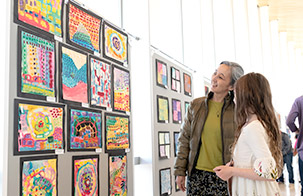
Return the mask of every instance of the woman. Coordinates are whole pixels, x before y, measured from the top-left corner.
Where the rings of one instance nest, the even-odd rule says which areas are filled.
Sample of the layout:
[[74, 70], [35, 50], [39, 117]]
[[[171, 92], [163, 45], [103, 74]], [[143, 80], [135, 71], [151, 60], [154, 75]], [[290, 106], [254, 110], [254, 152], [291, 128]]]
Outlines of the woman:
[[276, 117], [273, 109], [271, 92], [269, 84], [267, 80], [263, 75], [256, 73], [250, 73], [237, 80], [235, 87], [236, 111], [236, 120], [238, 124], [235, 141], [232, 148], [233, 156], [233, 168], [230, 163], [224, 166], [217, 166], [214, 170], [219, 177], [223, 180], [229, 180], [232, 176], [232, 195], [242, 196], [265, 195], [276, 196], [281, 195], [277, 182], [275, 181], [280, 175], [282, 171], [283, 159], [281, 151], [281, 137]]
[[[178, 151], [174, 169], [174, 173], [177, 178], [177, 183], [182, 191], [187, 190], [187, 195], [227, 195], [227, 183], [217, 177], [213, 170], [217, 166], [224, 164], [230, 161], [230, 153], [229, 146], [233, 143], [235, 127], [234, 119], [233, 86], [236, 80], [243, 75], [243, 70], [241, 66], [233, 62], [223, 61], [212, 76], [211, 83], [211, 91], [207, 97], [203, 97], [193, 100], [188, 108], [186, 116], [182, 125], [180, 135], [178, 141]], [[187, 182], [187, 188], [185, 186], [185, 176], [188, 175]]]

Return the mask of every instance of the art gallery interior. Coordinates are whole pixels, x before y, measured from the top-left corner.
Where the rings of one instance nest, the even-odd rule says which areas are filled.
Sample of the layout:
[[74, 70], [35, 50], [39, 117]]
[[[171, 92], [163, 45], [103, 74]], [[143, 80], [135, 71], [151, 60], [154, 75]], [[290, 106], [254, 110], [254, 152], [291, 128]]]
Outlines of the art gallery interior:
[[[280, 115], [281, 129], [285, 132], [289, 131], [285, 124], [285, 120], [295, 99], [302, 94], [303, 72], [303, 3], [299, 0], [190, 0], [101, 0], [3, 0], [1, 16], [1, 45], [0, 98], [1, 104], [0, 155], [0, 188], [3, 195], [14, 196], [28, 193], [27, 186], [33, 182], [29, 180], [42, 165], [47, 163], [53, 172], [48, 178], [54, 195], [62, 196], [79, 194], [82, 190], [81, 166], [90, 164], [89, 173], [92, 179], [90, 190], [92, 195], [107, 195], [152, 196], [171, 195], [180, 196], [185, 194], [176, 187], [173, 171], [176, 150], [175, 146], [187, 105], [197, 97], [205, 96], [210, 87], [211, 75], [223, 60], [238, 62], [244, 69], [245, 73], [256, 72], [263, 74], [270, 82], [275, 110]], [[32, 47], [40, 47], [45, 53], [36, 52], [43, 61], [47, 58], [50, 63], [42, 74], [47, 78], [46, 83], [30, 78], [30, 70], [35, 72], [45, 68], [43, 63], [33, 70], [25, 65], [32, 57], [30, 53]], [[293, 188], [287, 184], [279, 185], [284, 195], [299, 195], [300, 189], [297, 161], [294, 157], [295, 181]], [[36, 21], [32, 12], [40, 9], [50, 14], [37, 15], [42, 20], [48, 16], [56, 23]], [[82, 130], [95, 130], [88, 135], [95, 138], [86, 140], [80, 137]], [[48, 123], [44, 133], [37, 119]], [[92, 120], [85, 124], [86, 128], [78, 128], [88, 118]], [[100, 81], [100, 74], [108, 78]], [[51, 117], [53, 121], [44, 120]]]

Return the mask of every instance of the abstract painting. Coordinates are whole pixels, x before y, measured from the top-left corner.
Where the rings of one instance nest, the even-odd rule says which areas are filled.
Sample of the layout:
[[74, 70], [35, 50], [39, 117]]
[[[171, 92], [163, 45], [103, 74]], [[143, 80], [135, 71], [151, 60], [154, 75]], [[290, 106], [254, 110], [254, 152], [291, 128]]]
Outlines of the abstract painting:
[[172, 109], [173, 123], [175, 123], [180, 124], [182, 120], [181, 105], [181, 101], [176, 99], [172, 99]]
[[60, 101], [64, 102], [68, 101], [84, 103], [88, 103], [88, 83], [87, 70], [88, 72], [87, 63], [87, 56], [85, 53], [62, 44], [60, 44], [60, 50], [61, 48], [60, 55], [61, 55], [60, 60], [61, 60], [60, 67], [60, 84], [61, 88], [59, 89], [61, 93], [60, 94]]
[[112, 101], [111, 90], [111, 67], [110, 63], [108, 63], [102, 60], [96, 58], [90, 57], [91, 77], [90, 95], [91, 95], [90, 101], [92, 106], [107, 108], [111, 108]]
[[18, 79], [19, 86], [18, 95], [32, 98], [45, 99], [45, 97], [55, 97], [55, 91], [56, 87], [55, 78], [56, 78], [55, 71], [56, 66], [55, 55], [55, 41], [51, 38], [41, 35], [32, 32], [24, 29], [25, 28], [18, 27], [18, 39], [19, 44], [18, 51], [18, 75], [19, 81]]
[[102, 120], [101, 111], [89, 109], [74, 107], [68, 107], [68, 150], [72, 151], [73, 150], [94, 150], [101, 147], [101, 136], [102, 136], [101, 132], [102, 126], [101, 124]]
[[186, 115], [188, 108], [190, 105], [190, 103], [185, 101], [184, 104], [185, 102], [185, 114], [183, 115]]
[[181, 133], [177, 132], [174, 132], [174, 156], [176, 157], [177, 156], [178, 142], [179, 134]]
[[20, 179], [20, 195], [29, 196], [31, 195], [56, 196], [58, 195], [58, 164], [57, 155], [53, 155], [49, 156], [29, 157], [24, 157], [20, 158], [20, 170], [21, 174]]
[[177, 92], [180, 93], [181, 91], [181, 83], [180, 79], [181, 81], [180, 71], [177, 69], [173, 67], [171, 67], [171, 88], [172, 90]]
[[100, 53], [100, 41], [101, 21], [102, 19], [96, 15], [92, 13], [86, 9], [84, 9], [70, 1], [69, 2], [67, 10], [67, 30], [68, 28], [67, 42], [71, 44], [76, 44], [77, 46], [81, 46], [85, 49], [89, 51]]
[[163, 131], [159, 132], [158, 133], [159, 150], [159, 158], [162, 159], [169, 159], [170, 157], [170, 136], [168, 130], [167, 132]]
[[156, 84], [161, 87], [166, 88], [168, 88], [168, 80], [167, 67], [166, 63], [163, 62], [157, 59], [156, 60]]
[[42, 30], [60, 37], [62, 36], [62, 22], [63, 0], [51, 0], [53, 1], [47, 0], [15, 0], [15, 12], [14, 17], [15, 15], [14, 21], [23, 25], [29, 24], [26, 26], [34, 27], [38, 28]]
[[161, 196], [170, 195], [172, 191], [171, 178], [171, 169], [169, 168], [164, 168], [166, 169], [161, 169], [160, 172], [160, 194]]
[[185, 95], [192, 96], [192, 92], [191, 85], [192, 81], [191, 80], [191, 76], [185, 73], [183, 73], [184, 85], [184, 93]]
[[72, 195], [75, 196], [99, 196], [99, 156], [97, 155], [87, 155], [85, 156], [73, 156], [73, 163], [72, 168], [73, 166], [72, 189]]
[[128, 62], [128, 38], [127, 34], [118, 29], [106, 22], [104, 22], [103, 29], [103, 38], [104, 36], [103, 43], [104, 48], [103, 51], [104, 57], [114, 61], [119, 64], [124, 65]]
[[117, 156], [109, 156], [109, 195], [112, 196], [127, 196], [127, 156], [125, 155], [119, 155]]
[[105, 114], [105, 124], [106, 144], [106, 150], [112, 150], [127, 149], [130, 147], [129, 130], [129, 117], [120, 115], [110, 114]]
[[114, 95], [113, 108], [115, 111], [130, 112], [130, 76], [129, 71], [124, 70], [117, 67], [114, 67], [113, 70], [113, 93]]
[[168, 98], [166, 97], [161, 96], [157, 95], [157, 116], [158, 122], [163, 123], [168, 123], [169, 119], [169, 105]]
[[64, 105], [60, 105], [47, 103], [40, 103], [29, 101], [15, 99], [15, 129], [14, 133], [15, 143], [14, 154], [24, 154], [47, 153], [53, 153], [57, 149], [64, 149], [63, 145], [64, 145], [63, 135], [64, 131]]

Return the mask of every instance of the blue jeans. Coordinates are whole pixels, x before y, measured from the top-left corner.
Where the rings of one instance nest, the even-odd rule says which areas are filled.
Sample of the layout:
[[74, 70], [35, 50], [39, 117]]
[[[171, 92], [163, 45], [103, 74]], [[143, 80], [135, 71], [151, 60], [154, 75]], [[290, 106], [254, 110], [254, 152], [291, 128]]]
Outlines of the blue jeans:
[[[283, 167], [286, 164], [289, 176], [289, 183], [294, 183], [293, 167], [292, 166], [293, 153], [291, 153], [293, 152], [289, 153], [283, 156]], [[279, 177], [278, 181], [283, 182], [284, 182], [284, 177], [282, 172], [282, 175]]]
[[303, 162], [300, 157], [301, 156], [297, 156], [299, 157], [299, 162], [298, 160], [299, 164], [299, 170], [300, 176], [301, 190], [301, 196], [303, 196]]

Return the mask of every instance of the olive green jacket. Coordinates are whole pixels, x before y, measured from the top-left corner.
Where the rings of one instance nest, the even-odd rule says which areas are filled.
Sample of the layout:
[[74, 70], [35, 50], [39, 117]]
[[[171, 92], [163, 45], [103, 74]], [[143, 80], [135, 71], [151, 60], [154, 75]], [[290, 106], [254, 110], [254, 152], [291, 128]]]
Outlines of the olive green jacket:
[[[209, 92], [208, 97], [203, 97], [195, 99], [191, 102], [189, 108], [188, 106], [187, 114], [181, 127], [180, 135], [178, 141], [178, 150], [176, 160], [175, 159], [174, 172], [175, 176], [186, 176], [186, 174], [190, 176], [192, 170], [196, 165], [199, 154], [201, 143], [201, 136], [205, 121], [208, 114], [208, 100], [213, 96], [213, 92]], [[225, 98], [221, 113], [221, 130], [222, 152], [222, 159], [224, 164], [230, 161], [231, 157], [230, 148], [234, 140], [234, 133], [236, 126], [234, 115], [234, 111], [235, 105], [233, 101], [233, 93], [229, 93]]]

